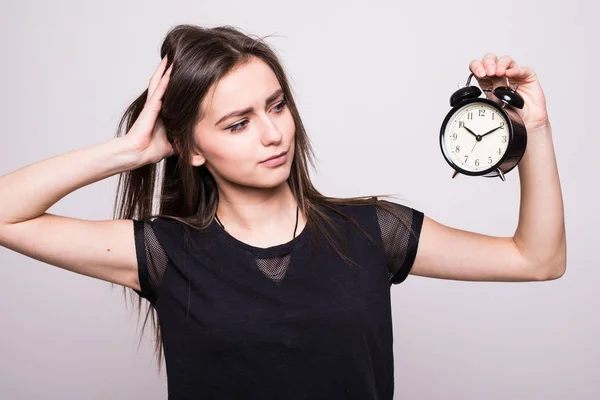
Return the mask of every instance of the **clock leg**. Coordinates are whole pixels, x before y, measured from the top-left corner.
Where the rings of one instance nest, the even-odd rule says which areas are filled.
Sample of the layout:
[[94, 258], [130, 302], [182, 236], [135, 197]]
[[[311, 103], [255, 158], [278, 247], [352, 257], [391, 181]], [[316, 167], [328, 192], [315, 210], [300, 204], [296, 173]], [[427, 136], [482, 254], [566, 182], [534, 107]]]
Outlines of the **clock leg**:
[[455, 170], [452, 176], [452, 180], [453, 179], [459, 174], [459, 172]]
[[497, 171], [499, 176], [502, 181], [505, 181], [505, 177], [504, 174], [500, 168], [497, 168]]

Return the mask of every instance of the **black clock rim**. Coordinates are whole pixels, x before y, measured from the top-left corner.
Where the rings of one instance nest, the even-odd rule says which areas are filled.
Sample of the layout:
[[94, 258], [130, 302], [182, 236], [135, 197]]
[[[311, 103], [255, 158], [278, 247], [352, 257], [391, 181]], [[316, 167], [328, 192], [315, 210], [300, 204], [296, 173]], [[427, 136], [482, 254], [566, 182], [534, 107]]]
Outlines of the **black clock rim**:
[[[511, 118], [505, 110], [497, 103], [486, 98], [472, 98], [463, 100], [456, 104], [447, 114], [441, 126], [439, 139], [441, 151], [447, 163], [455, 170], [462, 174], [472, 176], [479, 176], [486, 175], [499, 169], [508, 156], [508, 150], [514, 138], [514, 130]], [[506, 152], [504, 154], [492, 167], [481, 171], [470, 171], [466, 170], [454, 163], [450, 157], [447, 154], [444, 142], [446, 126], [453, 114], [461, 108], [469, 104], [478, 103], [485, 103], [495, 108], [504, 118], [507, 122], [509, 134], [509, 139]]]

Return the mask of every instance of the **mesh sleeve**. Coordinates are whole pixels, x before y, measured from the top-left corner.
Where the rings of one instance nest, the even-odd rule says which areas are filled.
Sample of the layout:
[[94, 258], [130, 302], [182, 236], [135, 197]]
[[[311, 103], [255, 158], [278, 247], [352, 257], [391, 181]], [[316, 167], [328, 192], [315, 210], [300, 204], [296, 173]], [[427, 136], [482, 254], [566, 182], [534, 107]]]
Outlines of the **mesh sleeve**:
[[167, 254], [157, 238], [153, 221], [147, 221], [133, 220], [134, 226], [134, 233], [136, 253], [138, 264], [138, 274], [141, 290], [136, 292], [142, 297], [147, 299], [153, 304], [157, 301], [159, 293], [160, 284], [168, 262]]
[[417, 248], [424, 216], [422, 212], [403, 205], [383, 200], [379, 200], [392, 206], [396, 214], [401, 218], [399, 220], [387, 210], [377, 207], [377, 218], [381, 234], [389, 276], [390, 284], [398, 284], [404, 281], [407, 277], [411, 269], [416, 256]]

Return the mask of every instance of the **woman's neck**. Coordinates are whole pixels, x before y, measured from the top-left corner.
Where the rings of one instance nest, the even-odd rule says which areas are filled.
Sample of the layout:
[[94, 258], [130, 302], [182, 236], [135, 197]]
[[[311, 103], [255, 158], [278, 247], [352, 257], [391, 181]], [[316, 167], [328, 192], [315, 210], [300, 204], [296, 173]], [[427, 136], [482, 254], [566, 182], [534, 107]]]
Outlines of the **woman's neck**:
[[[277, 237], [288, 236], [292, 237], [296, 221], [297, 203], [287, 182], [273, 189], [235, 189], [219, 190], [219, 202], [217, 210], [217, 217], [227, 231], [236, 236], [246, 237], [259, 235], [263, 237], [270, 236]], [[304, 224], [304, 219], [300, 212], [298, 219], [297, 233], [301, 231]]]

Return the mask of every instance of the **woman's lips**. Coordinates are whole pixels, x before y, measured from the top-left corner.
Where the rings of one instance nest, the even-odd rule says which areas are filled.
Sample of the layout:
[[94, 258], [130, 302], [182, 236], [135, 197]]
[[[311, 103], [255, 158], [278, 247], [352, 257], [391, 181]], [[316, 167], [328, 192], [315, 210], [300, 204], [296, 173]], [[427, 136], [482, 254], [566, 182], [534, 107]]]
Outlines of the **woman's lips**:
[[269, 167], [275, 167], [284, 164], [287, 160], [287, 152], [285, 152], [279, 156], [275, 156], [261, 162], [260, 164]]

